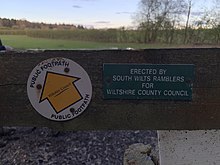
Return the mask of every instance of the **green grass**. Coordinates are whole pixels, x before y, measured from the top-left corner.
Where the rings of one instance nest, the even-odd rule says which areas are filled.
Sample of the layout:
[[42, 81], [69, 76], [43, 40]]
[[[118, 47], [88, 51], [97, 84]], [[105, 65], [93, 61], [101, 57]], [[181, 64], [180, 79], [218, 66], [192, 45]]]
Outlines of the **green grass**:
[[129, 43], [107, 43], [95, 42], [79, 41], [55, 39], [54, 39], [34, 38], [23, 35], [1, 35], [0, 38], [1, 38], [4, 45], [7, 45], [12, 47], [15, 49], [101, 49], [118, 48], [122, 49], [127, 48], [141, 49], [148, 48], [153, 48], [168, 47], [165, 45], [159, 45], [155, 44], [153, 45]]

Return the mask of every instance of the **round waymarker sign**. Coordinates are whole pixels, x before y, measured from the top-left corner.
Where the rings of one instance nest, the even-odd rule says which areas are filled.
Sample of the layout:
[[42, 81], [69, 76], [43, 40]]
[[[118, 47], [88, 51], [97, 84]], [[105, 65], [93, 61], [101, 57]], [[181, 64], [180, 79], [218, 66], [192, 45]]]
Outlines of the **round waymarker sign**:
[[78, 116], [85, 111], [91, 100], [92, 96], [92, 85], [89, 77], [87, 73], [80, 65], [69, 59], [63, 58], [53, 58], [44, 61], [37, 65], [32, 71], [28, 79], [27, 86], [27, 91], [29, 99], [32, 105], [37, 112], [43, 116], [51, 120], [58, 121], [66, 121], [74, 118]]

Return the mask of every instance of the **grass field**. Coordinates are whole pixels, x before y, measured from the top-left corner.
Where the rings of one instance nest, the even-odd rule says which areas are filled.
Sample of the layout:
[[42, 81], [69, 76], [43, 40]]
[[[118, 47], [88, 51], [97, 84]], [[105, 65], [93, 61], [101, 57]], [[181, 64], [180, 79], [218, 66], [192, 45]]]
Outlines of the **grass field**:
[[168, 45], [162, 45], [152, 44], [154, 45], [148, 44], [150, 45], [145, 44], [127, 43], [115, 43], [95, 42], [78, 41], [68, 40], [63, 40], [38, 38], [34, 38], [23, 35], [1, 35], [0, 37], [4, 45], [7, 45], [12, 47], [15, 49], [104, 49], [117, 48], [122, 49], [129, 48], [140, 49], [149, 48], [153, 48], [168, 47]]

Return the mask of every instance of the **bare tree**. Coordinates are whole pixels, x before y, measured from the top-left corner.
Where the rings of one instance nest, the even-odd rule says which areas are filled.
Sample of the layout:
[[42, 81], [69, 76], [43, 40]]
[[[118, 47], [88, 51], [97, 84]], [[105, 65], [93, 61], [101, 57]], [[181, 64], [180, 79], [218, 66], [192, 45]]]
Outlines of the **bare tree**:
[[[136, 17], [139, 23], [139, 28], [143, 31], [144, 37], [144, 42], [146, 43], [155, 42], [157, 39], [160, 31], [165, 29], [170, 31], [168, 32], [173, 32], [173, 30], [176, 24], [179, 20], [177, 19], [180, 19], [179, 15], [181, 15], [186, 5], [185, 4], [185, 0], [141, 0], [139, 4], [139, 6], [138, 17]], [[167, 42], [172, 42], [172, 36], [173, 38], [172, 34], [170, 39], [167, 39]]]
[[156, 27], [156, 19], [157, 19], [159, 15], [158, 10], [159, 12], [160, 2], [159, 0], [141, 0], [139, 4], [138, 20], [139, 24], [139, 29], [143, 31], [144, 33], [144, 42], [147, 43], [152, 42], [153, 38], [153, 32]]
[[205, 11], [203, 15], [200, 18], [200, 20], [196, 21], [197, 29], [198, 29], [197, 32], [199, 29], [203, 29], [203, 33], [206, 33], [202, 35], [200, 34], [202, 34], [201, 30], [197, 35], [197, 38], [199, 38], [202, 36], [204, 37], [201, 42], [202, 43], [206, 42], [207, 43], [219, 44], [220, 42], [220, 0], [213, 0], [212, 3], [213, 1], [212, 7]]
[[215, 39], [215, 43], [218, 44], [220, 43], [220, 0], [215, 0], [214, 3], [214, 9], [212, 11], [211, 21], [210, 21], [212, 25], [213, 30], [214, 30]]
[[188, 41], [187, 39], [188, 37], [188, 33], [189, 23], [190, 17], [192, 6], [192, 0], [188, 0], [188, 7], [187, 18], [185, 28], [184, 39], [184, 43], [185, 45]]

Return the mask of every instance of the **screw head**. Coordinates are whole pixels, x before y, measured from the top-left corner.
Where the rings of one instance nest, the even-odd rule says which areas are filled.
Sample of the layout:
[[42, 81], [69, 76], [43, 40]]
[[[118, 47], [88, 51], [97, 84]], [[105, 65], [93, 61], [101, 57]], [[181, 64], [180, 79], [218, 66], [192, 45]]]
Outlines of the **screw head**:
[[69, 68], [65, 68], [64, 71], [66, 73], [67, 73], [71, 70]]
[[40, 84], [39, 84], [35, 87], [39, 90], [43, 89], [42, 88], [42, 85]]
[[73, 113], [74, 113], [75, 109], [74, 108], [70, 108], [70, 112]]

